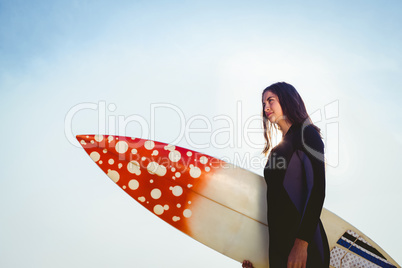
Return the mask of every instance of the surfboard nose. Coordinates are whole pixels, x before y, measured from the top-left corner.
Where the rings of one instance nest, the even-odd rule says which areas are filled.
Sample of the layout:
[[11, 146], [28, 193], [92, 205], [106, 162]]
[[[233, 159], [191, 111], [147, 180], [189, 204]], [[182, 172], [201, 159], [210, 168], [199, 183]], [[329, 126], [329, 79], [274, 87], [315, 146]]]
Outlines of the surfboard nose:
[[102, 143], [105, 139], [103, 135], [85, 134], [78, 134], [80, 135], [76, 135], [76, 138], [80, 144], [84, 149], [98, 147], [104, 147], [105, 144]]
[[89, 143], [92, 141], [92, 143], [94, 142], [98, 142], [98, 143], [107, 139], [108, 136], [107, 135], [103, 135], [87, 134], [78, 134], [80, 135], [76, 135], [76, 139], [82, 144]]
[[85, 145], [90, 144], [90, 140], [93, 139], [94, 135], [80, 134], [75, 136], [77, 137], [76, 138], [80, 144], [80, 145], [84, 147]]
[[88, 141], [89, 139], [89, 135], [81, 134], [77, 135], [76, 134], [76, 138], [80, 143], [81, 140]]

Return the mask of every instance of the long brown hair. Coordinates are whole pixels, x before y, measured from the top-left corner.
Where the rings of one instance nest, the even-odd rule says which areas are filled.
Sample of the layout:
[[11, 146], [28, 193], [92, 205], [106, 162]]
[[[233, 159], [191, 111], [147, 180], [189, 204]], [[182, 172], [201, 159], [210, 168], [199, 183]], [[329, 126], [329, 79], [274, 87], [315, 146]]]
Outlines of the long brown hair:
[[[293, 124], [303, 124], [307, 120], [320, 134], [320, 129], [313, 124], [308, 114], [304, 103], [301, 97], [295, 88], [291, 85], [287, 83], [283, 82], [279, 82], [266, 87], [262, 93], [262, 99], [267, 90], [277, 95], [284, 116], [288, 120]], [[266, 155], [272, 147], [272, 136], [274, 129], [277, 129], [276, 124], [271, 123], [266, 116], [263, 107], [262, 112], [264, 132], [264, 137], [266, 141], [265, 147], [262, 152]], [[261, 102], [264, 102], [263, 98]]]

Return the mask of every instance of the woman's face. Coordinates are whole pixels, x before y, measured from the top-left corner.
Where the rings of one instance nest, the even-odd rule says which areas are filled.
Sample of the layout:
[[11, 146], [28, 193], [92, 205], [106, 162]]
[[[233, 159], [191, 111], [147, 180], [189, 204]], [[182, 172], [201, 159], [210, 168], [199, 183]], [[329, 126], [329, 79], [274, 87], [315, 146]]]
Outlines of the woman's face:
[[263, 110], [265, 114], [265, 115], [269, 120], [272, 123], [278, 123], [281, 119], [285, 119], [279, 102], [278, 96], [270, 91], [268, 91], [263, 94]]

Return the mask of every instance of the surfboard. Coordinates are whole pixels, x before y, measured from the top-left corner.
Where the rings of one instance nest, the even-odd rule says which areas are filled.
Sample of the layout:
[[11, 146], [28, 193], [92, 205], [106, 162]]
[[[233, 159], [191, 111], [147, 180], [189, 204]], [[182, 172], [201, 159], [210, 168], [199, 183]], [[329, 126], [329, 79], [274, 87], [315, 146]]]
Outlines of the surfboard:
[[[167, 223], [205, 245], [237, 261], [250, 260], [256, 268], [269, 267], [266, 191], [266, 184], [263, 177], [239, 167], [202, 153], [166, 143], [130, 137], [107, 135], [77, 135], [77, 139], [90, 157], [115, 184], [152, 213]], [[360, 231], [344, 220], [324, 208], [320, 216], [328, 237], [331, 253], [331, 267], [400, 267], [386, 252]]]

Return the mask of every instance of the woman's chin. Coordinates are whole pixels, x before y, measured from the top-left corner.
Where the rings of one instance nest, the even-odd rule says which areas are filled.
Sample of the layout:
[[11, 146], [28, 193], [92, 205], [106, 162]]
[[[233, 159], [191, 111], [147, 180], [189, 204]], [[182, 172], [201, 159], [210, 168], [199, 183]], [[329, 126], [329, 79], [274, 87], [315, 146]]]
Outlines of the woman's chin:
[[267, 119], [271, 122], [270, 123], [274, 124], [277, 123], [276, 120], [275, 116], [271, 116]]

